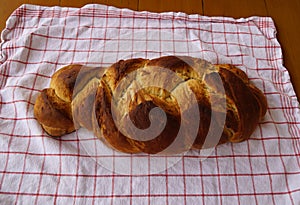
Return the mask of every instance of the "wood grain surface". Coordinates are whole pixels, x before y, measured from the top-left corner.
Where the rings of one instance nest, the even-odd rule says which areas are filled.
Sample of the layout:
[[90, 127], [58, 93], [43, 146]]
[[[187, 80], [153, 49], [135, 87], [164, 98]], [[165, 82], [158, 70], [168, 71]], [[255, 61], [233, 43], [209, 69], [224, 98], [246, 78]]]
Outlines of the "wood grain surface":
[[274, 19], [277, 30], [277, 36], [283, 50], [284, 65], [289, 71], [293, 85], [299, 100], [300, 96], [300, 38], [298, 37], [300, 32], [300, 0], [234, 0], [72, 0], [49, 0], [45, 1], [39, 0], [12, 0], [8, 1], [0, 0], [0, 12], [1, 16], [0, 21], [0, 30], [4, 29], [6, 20], [13, 11], [22, 4], [33, 4], [49, 6], [79, 7], [91, 3], [96, 3], [110, 5], [121, 8], [128, 8], [134, 10], [160, 12], [167, 11], [184, 12], [190, 14], [198, 14], [210, 16], [227, 16], [236, 18], [254, 16], [269, 16]]

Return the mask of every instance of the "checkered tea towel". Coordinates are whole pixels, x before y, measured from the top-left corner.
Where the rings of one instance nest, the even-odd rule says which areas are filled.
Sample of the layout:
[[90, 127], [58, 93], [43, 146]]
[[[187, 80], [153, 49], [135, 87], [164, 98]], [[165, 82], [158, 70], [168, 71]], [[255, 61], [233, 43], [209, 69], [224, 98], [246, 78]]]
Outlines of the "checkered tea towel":
[[[161, 204], [176, 205], [180, 204], [191, 205], [267, 205], [300, 205], [300, 118], [299, 105], [287, 69], [283, 66], [282, 51], [276, 37], [276, 29], [271, 18], [265, 17], [254, 17], [237, 19], [221, 17], [210, 17], [171, 12], [163, 13], [140, 12], [101, 5], [92, 4], [79, 8], [45, 7], [32, 5], [23, 5], [12, 13], [1, 36], [0, 83], [0, 204], [69, 204], [154, 205]], [[149, 59], [167, 55], [187, 55], [202, 58], [212, 63], [232, 63], [246, 72], [250, 79], [267, 96], [268, 108], [266, 115], [249, 140], [235, 144], [228, 143], [215, 148], [206, 159], [188, 153], [171, 166], [158, 172], [152, 172], [150, 158], [143, 156], [149, 163], [144, 173], [137, 173], [129, 168], [128, 173], [120, 173], [107, 168], [100, 159], [107, 157], [86, 145], [77, 132], [56, 139], [48, 136], [34, 118], [33, 109], [36, 98], [42, 89], [48, 87], [52, 74], [62, 66], [73, 63], [94, 66], [105, 67], [121, 59], [141, 57]], [[113, 163], [128, 159], [133, 164], [139, 155], [120, 155], [116, 152], [112, 152]]]

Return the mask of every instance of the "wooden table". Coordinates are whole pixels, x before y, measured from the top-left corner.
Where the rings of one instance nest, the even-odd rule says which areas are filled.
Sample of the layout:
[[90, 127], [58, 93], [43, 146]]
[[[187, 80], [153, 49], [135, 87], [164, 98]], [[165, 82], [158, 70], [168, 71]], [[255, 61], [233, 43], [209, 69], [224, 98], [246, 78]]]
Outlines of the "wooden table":
[[179, 11], [191, 14], [198, 14], [210, 16], [228, 16], [236, 18], [254, 16], [269, 16], [274, 19], [277, 29], [277, 35], [283, 50], [284, 65], [289, 71], [293, 85], [299, 100], [300, 98], [300, 38], [298, 37], [300, 32], [300, 0], [216, 0], [75, 0], [72, 1], [68, 0], [12, 0], [8, 1], [2, 0], [0, 2], [0, 15], [1, 13], [0, 26], [1, 31], [5, 26], [5, 21], [14, 9], [25, 3], [52, 6], [56, 5], [57, 6], [80, 7], [89, 3], [99, 3], [124, 8], [124, 7], [136, 10], [145, 10], [157, 12], [168, 11]]

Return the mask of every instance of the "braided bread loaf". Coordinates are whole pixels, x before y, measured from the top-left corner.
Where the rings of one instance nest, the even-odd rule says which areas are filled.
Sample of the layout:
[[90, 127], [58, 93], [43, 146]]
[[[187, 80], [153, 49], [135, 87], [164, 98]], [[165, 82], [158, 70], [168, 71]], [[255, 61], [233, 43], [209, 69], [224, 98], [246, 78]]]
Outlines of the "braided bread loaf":
[[[248, 139], [255, 129], [258, 123], [266, 113], [267, 105], [266, 98], [259, 89], [249, 82], [247, 75], [241, 70], [231, 65], [212, 65], [201, 59], [186, 57], [165, 56], [155, 59], [136, 59], [122, 60], [112, 65], [104, 71], [98, 68], [90, 68], [79, 65], [69, 65], [59, 70], [52, 76], [50, 88], [44, 89], [37, 98], [34, 108], [35, 117], [49, 135], [60, 136], [82, 127], [92, 131], [109, 146], [121, 152], [132, 153], [144, 152], [154, 154], [166, 150], [172, 143], [176, 142], [171, 152], [181, 152], [192, 148], [197, 149], [227, 142], [238, 142]], [[155, 137], [150, 139], [138, 138], [130, 136], [132, 125], [139, 130], [147, 130], [155, 121], [161, 131], [152, 130], [151, 132], [158, 132]], [[181, 129], [182, 123], [197, 128], [195, 135], [191, 136], [190, 128]], [[158, 116], [151, 116], [152, 110], [158, 107], [165, 113], [157, 112]], [[191, 94], [184, 89], [184, 85], [189, 88], [195, 100], [189, 100]], [[195, 116], [188, 111], [192, 108], [197, 111]], [[179, 132], [183, 136], [178, 141], [176, 138]], [[160, 122], [162, 118], [166, 119], [165, 123]], [[155, 86], [155, 82], [159, 82], [160, 86]]]

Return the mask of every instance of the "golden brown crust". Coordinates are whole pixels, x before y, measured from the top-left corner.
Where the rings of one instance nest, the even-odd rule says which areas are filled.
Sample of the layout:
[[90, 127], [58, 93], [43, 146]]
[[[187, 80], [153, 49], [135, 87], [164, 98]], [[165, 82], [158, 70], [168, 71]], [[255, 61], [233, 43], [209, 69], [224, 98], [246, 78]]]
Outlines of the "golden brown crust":
[[68, 133], [72, 132], [75, 130], [72, 113], [71, 104], [74, 86], [75, 86], [77, 76], [82, 66], [80, 65], [69, 65], [60, 69], [56, 72], [52, 76], [50, 84], [50, 88], [42, 90], [42, 91], [36, 100], [34, 108], [34, 114], [35, 118], [39, 121], [42, 126], [47, 133], [52, 136], [61, 136]]
[[[247, 75], [241, 70], [231, 65], [217, 65], [220, 74], [222, 78], [227, 96], [229, 96], [235, 105], [235, 106], [238, 111], [238, 121], [239, 128], [238, 130], [234, 129], [234, 135], [229, 138], [229, 142], [237, 142], [242, 141], [248, 139], [253, 132], [261, 118], [265, 115], [267, 107], [267, 102], [265, 97], [259, 89], [249, 82]], [[232, 124], [233, 121], [230, 117], [226, 122]], [[226, 112], [229, 114], [231, 112]]]
[[[139, 58], [119, 61], [108, 68], [102, 78], [97, 73], [97, 69], [90, 73], [84, 73], [74, 93], [74, 85], [81, 67], [80, 65], [70, 65], [56, 72], [52, 78], [50, 89], [42, 92], [35, 103], [35, 116], [48, 133], [58, 135], [65, 132], [60, 125], [68, 126], [68, 132], [72, 130], [70, 125], [75, 122], [76, 128], [85, 127], [90, 130], [94, 131], [95, 135], [109, 146], [119, 151], [129, 153], [143, 152], [152, 154], [161, 152], [168, 148], [174, 141], [179, 131], [182, 120], [186, 120], [193, 126], [198, 126], [198, 131], [194, 139], [188, 136], [181, 140], [173, 152], [182, 152], [190, 148], [199, 149], [214, 146], [215, 141], [219, 144], [230, 142], [239, 142], [249, 138], [266, 112], [267, 108], [267, 101], [262, 92], [250, 82], [245, 72], [232, 65], [212, 65], [204, 60], [185, 56], [181, 57], [171, 56], [166, 56], [151, 60]], [[149, 112], [157, 106], [165, 112], [167, 120], [166, 124], [162, 131], [156, 138], [147, 140], [140, 140], [127, 135], [128, 131], [122, 132], [116, 124], [112, 111], [112, 106], [118, 108], [121, 127], [130, 127], [125, 119], [129, 117], [134, 126], [142, 130], [150, 127]], [[199, 108], [200, 123], [196, 125], [197, 119], [183, 119], [182, 115], [195, 106]], [[195, 103], [186, 100], [189, 94], [184, 91], [183, 86], [188, 86], [194, 94], [196, 99]], [[168, 87], [167, 91], [159, 86], [142, 87], [153, 81], [160, 82], [162, 86]], [[54, 118], [61, 118], [65, 114], [64, 123], [56, 124]], [[71, 105], [74, 119], [70, 119], [70, 115], [67, 111]], [[169, 71], [177, 76], [178, 80], [170, 79]], [[163, 70], [158, 73], [152, 72], [158, 68]], [[180, 106], [178, 99], [186, 103]], [[154, 117], [154, 122], [162, 119]], [[225, 122], [222, 121], [224, 115]]]
[[93, 120], [90, 113], [93, 113], [95, 100], [96, 91], [99, 85], [102, 71], [101, 68], [82, 67], [79, 73], [78, 73], [75, 85], [71, 104], [74, 123], [76, 128], [84, 127], [89, 130], [93, 130]]
[[102, 136], [98, 137], [115, 149], [119, 150], [120, 151], [130, 153], [134, 153], [139, 152], [139, 149], [131, 144], [129, 142], [125, 136], [118, 130], [114, 123], [114, 122], [111, 111], [111, 95], [106, 85], [101, 82], [101, 83], [98, 89], [96, 97], [95, 106], [96, 119], [97, 119], [103, 133], [103, 138]]
[[254, 94], [255, 97], [257, 102], [259, 103], [260, 111], [260, 121], [263, 118], [266, 113], [267, 109], [267, 100], [265, 96], [263, 94], [261, 90], [260, 90], [252, 84], [250, 82], [249, 86], [251, 90], [252, 94]]
[[35, 103], [34, 110], [34, 114], [36, 118], [41, 124], [47, 133], [52, 136], [60, 136], [71, 132], [75, 130], [72, 119], [71, 110], [70, 104], [60, 99], [55, 93], [54, 89], [48, 88], [50, 89], [44, 89], [38, 97]]
[[72, 102], [73, 90], [76, 82], [77, 76], [80, 71], [82, 67], [82, 65], [69, 65], [60, 69], [56, 72], [53, 75], [51, 79], [50, 86], [52, 88], [55, 90], [57, 96], [63, 100], [67, 102]]

